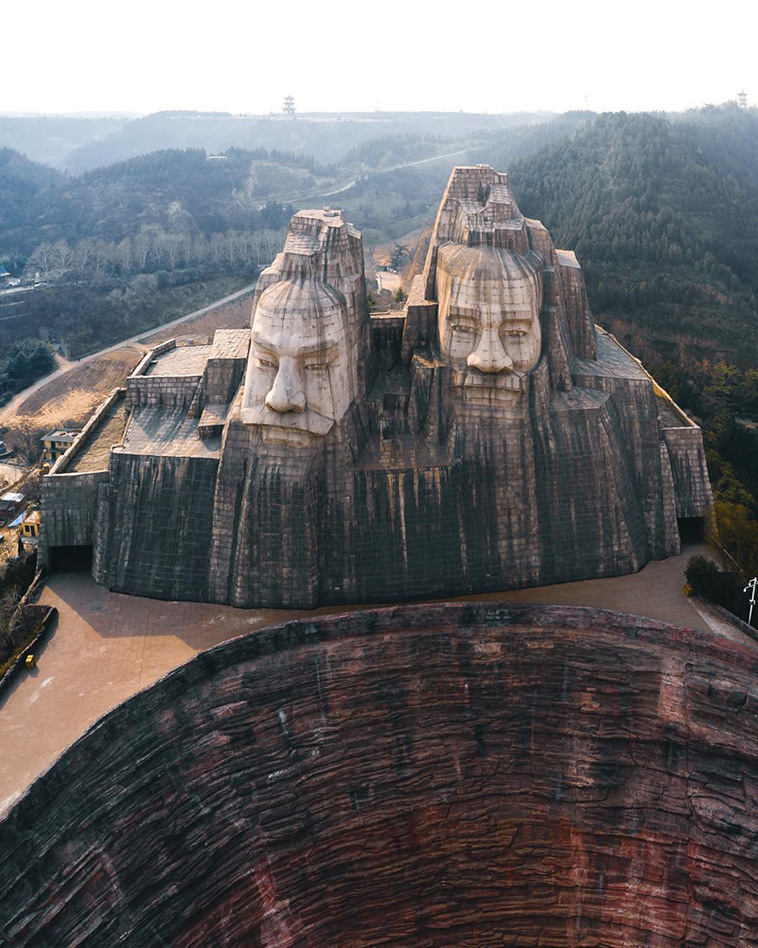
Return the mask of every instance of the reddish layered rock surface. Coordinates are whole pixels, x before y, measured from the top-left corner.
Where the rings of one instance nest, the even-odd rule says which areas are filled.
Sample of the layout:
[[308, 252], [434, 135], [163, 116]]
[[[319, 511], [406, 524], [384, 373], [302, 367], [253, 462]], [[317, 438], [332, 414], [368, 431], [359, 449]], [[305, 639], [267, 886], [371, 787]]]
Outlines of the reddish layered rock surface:
[[648, 620], [588, 609], [459, 604], [402, 607], [294, 623], [236, 640], [199, 656], [111, 713], [68, 750], [0, 823], [0, 931], [11, 945], [463, 945], [752, 945], [758, 942], [758, 655], [751, 648]]

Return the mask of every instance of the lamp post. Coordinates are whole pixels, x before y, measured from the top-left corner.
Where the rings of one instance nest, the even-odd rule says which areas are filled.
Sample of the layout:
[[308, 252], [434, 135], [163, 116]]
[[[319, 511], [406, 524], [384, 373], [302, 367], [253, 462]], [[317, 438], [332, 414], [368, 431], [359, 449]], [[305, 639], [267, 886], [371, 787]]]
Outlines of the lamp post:
[[743, 590], [744, 593], [751, 589], [750, 607], [749, 612], [748, 624], [752, 625], [752, 615], [754, 606], [756, 602], [756, 590], [758, 587], [758, 577], [754, 577]]

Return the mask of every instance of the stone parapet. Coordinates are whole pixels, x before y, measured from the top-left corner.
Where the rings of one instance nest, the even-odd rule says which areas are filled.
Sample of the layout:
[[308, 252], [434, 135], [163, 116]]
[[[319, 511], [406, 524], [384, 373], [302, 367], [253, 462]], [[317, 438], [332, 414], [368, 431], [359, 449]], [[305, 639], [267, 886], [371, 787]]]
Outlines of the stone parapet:
[[168, 408], [187, 407], [191, 404], [196, 393], [202, 376], [192, 376], [170, 377], [151, 376], [129, 377], [127, 381], [127, 403], [130, 408], [147, 405], [158, 406]]
[[94, 412], [76, 439], [67, 450], [54, 464], [46, 476], [57, 475], [65, 473], [72, 463], [86, 448], [92, 441], [99, 427], [117, 402], [122, 401], [125, 397], [126, 393], [125, 389], [120, 388], [113, 390]]

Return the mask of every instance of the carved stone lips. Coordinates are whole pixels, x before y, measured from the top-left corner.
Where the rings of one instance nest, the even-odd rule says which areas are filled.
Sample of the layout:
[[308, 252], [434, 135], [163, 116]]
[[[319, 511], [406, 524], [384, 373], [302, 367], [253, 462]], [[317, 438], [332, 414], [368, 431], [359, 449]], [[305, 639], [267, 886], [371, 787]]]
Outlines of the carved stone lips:
[[[334, 420], [308, 407], [303, 412], [277, 412], [264, 405], [260, 405], [249, 408], [242, 407], [241, 419], [244, 424], [257, 425], [265, 429], [279, 429], [283, 432], [298, 432], [318, 436], [324, 436], [330, 431], [334, 424]], [[294, 438], [292, 443], [299, 442], [299, 438]]]
[[483, 373], [475, 369], [454, 372], [453, 385], [458, 388], [466, 401], [491, 404], [512, 404], [515, 399], [520, 397], [526, 392], [525, 374], [517, 372], [511, 372], [495, 374]]

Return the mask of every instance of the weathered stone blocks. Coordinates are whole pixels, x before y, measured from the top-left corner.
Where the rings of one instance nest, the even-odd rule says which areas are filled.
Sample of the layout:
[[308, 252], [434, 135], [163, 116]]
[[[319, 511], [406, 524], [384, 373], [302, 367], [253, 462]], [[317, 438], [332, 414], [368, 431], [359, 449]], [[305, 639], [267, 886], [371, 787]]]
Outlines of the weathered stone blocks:
[[[361, 237], [338, 210], [303, 211], [294, 216], [283, 251], [262, 274], [254, 297], [251, 331], [218, 332], [212, 345], [177, 348], [170, 342], [144, 360], [126, 384], [130, 416], [122, 442], [112, 453], [106, 489], [99, 489], [96, 515], [91, 484], [81, 481], [82, 528], [62, 529], [49, 490], [42, 519], [51, 526], [45, 549], [77, 534], [94, 539], [95, 576], [115, 590], [150, 596], [204, 599], [244, 606], [314, 607], [322, 603], [393, 601], [446, 596], [616, 575], [680, 551], [676, 518], [705, 518], [712, 503], [700, 431], [667, 399], [641, 365], [608, 334], [596, 329], [588, 307], [581, 268], [573, 253], [555, 248], [545, 226], [522, 216], [504, 174], [481, 166], [455, 169], [440, 206], [423, 275], [415, 279], [405, 313], [392, 319], [370, 318], [366, 303]], [[69, 522], [78, 524], [74, 488], [63, 504]]]

